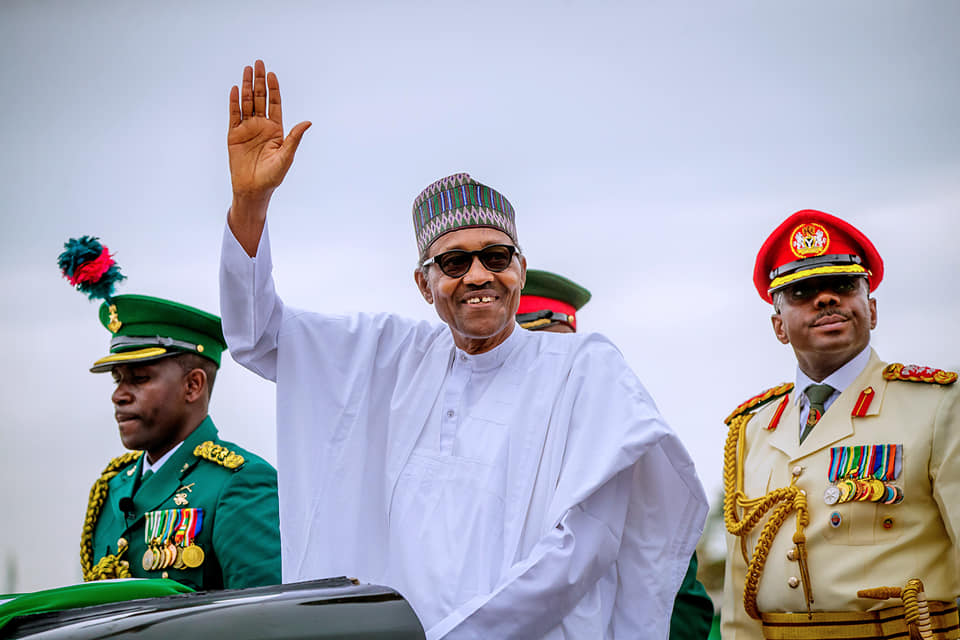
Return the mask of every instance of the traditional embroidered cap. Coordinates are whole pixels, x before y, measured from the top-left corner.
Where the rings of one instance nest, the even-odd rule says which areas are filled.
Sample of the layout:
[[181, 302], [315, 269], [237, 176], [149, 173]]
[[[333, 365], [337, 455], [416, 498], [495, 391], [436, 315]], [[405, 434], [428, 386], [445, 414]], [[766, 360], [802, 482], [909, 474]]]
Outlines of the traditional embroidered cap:
[[546, 327], [556, 322], [561, 322], [576, 330], [576, 317], [575, 312], [585, 305], [591, 298], [591, 292], [565, 277], [547, 271], [528, 269], [526, 273], [526, 282], [522, 290], [516, 319], [522, 328], [535, 330]]
[[220, 367], [222, 352], [227, 348], [222, 331], [220, 318], [204, 311], [169, 300], [143, 295], [126, 294], [114, 296], [99, 308], [99, 320], [113, 335], [110, 345], [110, 354], [96, 361], [91, 368], [91, 373], [109, 372], [114, 365], [151, 361], [182, 353], [193, 353], [208, 358]]
[[764, 243], [757, 256], [754, 271], [754, 282], [759, 295], [772, 304], [772, 293], [791, 284], [808, 278], [837, 275], [854, 275], [867, 277], [871, 293], [877, 288], [883, 278], [883, 261], [871, 241], [854, 226], [835, 216], [816, 210], [802, 210], [793, 214], [777, 227]]
[[412, 212], [419, 254], [422, 258], [431, 244], [441, 235], [458, 229], [476, 227], [491, 227], [504, 231], [516, 245], [517, 239], [514, 209], [507, 199], [497, 191], [474, 180], [467, 173], [457, 173], [438, 180], [423, 190], [414, 201]]

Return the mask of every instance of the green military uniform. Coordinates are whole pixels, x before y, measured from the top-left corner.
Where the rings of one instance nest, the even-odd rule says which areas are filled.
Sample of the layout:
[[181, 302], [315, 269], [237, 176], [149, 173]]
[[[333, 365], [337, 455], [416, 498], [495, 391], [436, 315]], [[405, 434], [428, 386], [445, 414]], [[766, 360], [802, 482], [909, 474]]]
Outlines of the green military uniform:
[[[219, 438], [214, 422], [207, 415], [154, 473], [142, 478], [145, 455], [137, 450], [114, 459], [93, 486], [82, 535], [81, 562], [85, 581], [118, 577], [169, 578], [196, 589], [240, 588], [281, 583], [281, 572], [277, 475], [275, 469], [260, 457]], [[219, 365], [225, 345], [219, 317], [185, 305], [149, 296], [123, 295], [110, 298], [100, 309], [100, 322], [112, 332], [110, 355], [95, 361], [92, 372], [108, 372], [119, 366], [144, 366], [161, 359], [191, 353]]]
[[[118, 540], [123, 538], [129, 546], [125, 553], [132, 576], [147, 578], [168, 577], [197, 589], [241, 588], [280, 583], [279, 526], [276, 473], [272, 466], [259, 457], [218, 438], [213, 421], [208, 417], [180, 446], [157, 472], [141, 483], [140, 478], [143, 456], [131, 461], [110, 480], [106, 501], [96, 522], [93, 538], [94, 557], [98, 559], [118, 552]], [[148, 554], [147, 525], [158, 517], [146, 515], [164, 512], [177, 518], [190, 509], [202, 509], [202, 523], [192, 542], [204, 552], [200, 566], [189, 567], [181, 564], [144, 568], [144, 556]], [[243, 462], [235, 468], [228, 468], [236, 459], [221, 463], [195, 452], [207, 441], [243, 458]], [[170, 534], [161, 530], [159, 534], [169, 540]], [[174, 521], [167, 529], [177, 527]], [[206, 444], [205, 451], [214, 449]]]
[[[591, 294], [587, 289], [560, 275], [545, 271], [528, 269], [517, 313], [517, 320], [521, 327], [531, 330], [550, 330], [559, 325], [565, 325], [576, 332], [576, 312], [590, 300]], [[671, 617], [669, 640], [704, 640], [709, 636], [714, 616], [714, 606], [704, 587], [697, 579], [697, 557], [694, 553], [676, 597]]]
[[698, 563], [696, 553], [694, 553], [675, 600], [671, 618], [669, 640], [705, 640], [710, 634], [715, 614], [713, 603], [704, 586], [697, 578]]

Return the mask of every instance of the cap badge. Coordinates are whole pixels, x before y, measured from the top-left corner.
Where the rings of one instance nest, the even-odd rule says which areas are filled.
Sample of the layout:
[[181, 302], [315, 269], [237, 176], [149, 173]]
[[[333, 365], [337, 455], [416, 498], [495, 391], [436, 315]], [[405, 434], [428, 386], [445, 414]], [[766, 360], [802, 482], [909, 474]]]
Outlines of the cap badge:
[[807, 222], [797, 226], [790, 235], [791, 250], [795, 256], [801, 259], [818, 256], [825, 254], [829, 246], [830, 239], [829, 234], [825, 227], [815, 222]]
[[113, 333], [115, 333], [122, 327], [122, 323], [119, 319], [117, 310], [117, 306], [115, 304], [111, 304], [108, 309], [110, 321], [107, 326], [109, 330]]

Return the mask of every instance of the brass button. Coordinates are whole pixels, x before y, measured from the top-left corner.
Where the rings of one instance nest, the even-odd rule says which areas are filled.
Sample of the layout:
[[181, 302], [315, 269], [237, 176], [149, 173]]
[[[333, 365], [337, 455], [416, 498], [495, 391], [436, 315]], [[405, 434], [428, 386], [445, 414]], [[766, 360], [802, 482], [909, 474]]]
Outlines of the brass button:
[[793, 576], [792, 576], [788, 578], [787, 583], [789, 587], [794, 589], [798, 587], [800, 583], [800, 581], [797, 577]]
[[117, 541], [117, 548], [129, 546], [128, 545], [128, 543], [126, 539], [122, 537], [119, 537]]
[[801, 475], [803, 471], [803, 467], [799, 465], [796, 466], [792, 468], [792, 475], [796, 477], [800, 476]]
[[165, 572], [162, 572], [161, 576], [163, 579], [167, 579], [169, 576], [169, 575], [167, 571], [163, 571]]
[[788, 560], [791, 561], [796, 561], [796, 548], [788, 550], [788, 551], [786, 555]]

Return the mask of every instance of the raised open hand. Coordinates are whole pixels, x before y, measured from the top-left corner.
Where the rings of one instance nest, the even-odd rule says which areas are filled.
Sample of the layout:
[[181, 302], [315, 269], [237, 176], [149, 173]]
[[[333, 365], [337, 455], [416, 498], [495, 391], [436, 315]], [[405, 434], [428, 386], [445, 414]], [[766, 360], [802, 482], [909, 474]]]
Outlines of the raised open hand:
[[266, 74], [263, 61], [258, 59], [253, 67], [244, 67], [241, 90], [236, 85], [231, 88], [229, 102], [228, 154], [235, 204], [238, 199], [267, 200], [274, 189], [279, 186], [292, 163], [297, 148], [304, 133], [311, 124], [308, 120], [295, 125], [284, 139], [281, 100], [278, 81], [274, 73]]

